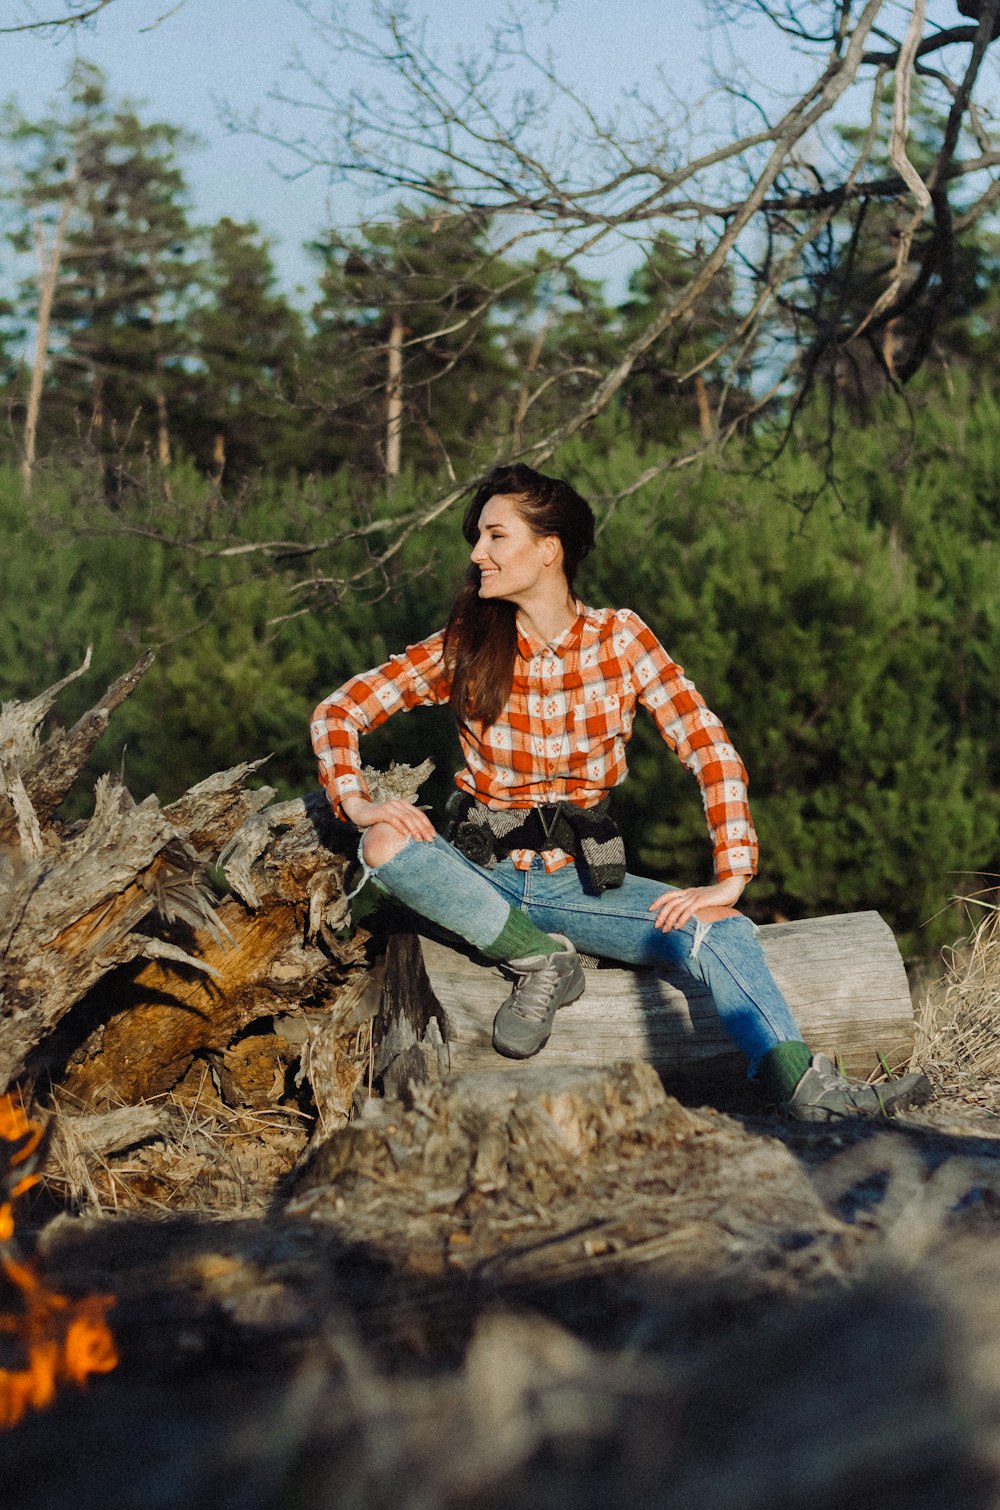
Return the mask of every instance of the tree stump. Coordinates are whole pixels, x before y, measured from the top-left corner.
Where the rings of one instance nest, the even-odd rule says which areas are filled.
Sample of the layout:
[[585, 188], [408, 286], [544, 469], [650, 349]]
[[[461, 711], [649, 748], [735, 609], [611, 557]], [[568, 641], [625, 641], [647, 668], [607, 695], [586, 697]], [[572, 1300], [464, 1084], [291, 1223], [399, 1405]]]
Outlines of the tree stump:
[[[856, 912], [761, 927], [760, 940], [769, 965], [811, 1047], [838, 1060], [849, 1074], [864, 1077], [887, 1067], [895, 1069], [909, 1061], [914, 1041], [913, 1010], [904, 966], [891, 930], [876, 912]], [[375, 1072], [391, 1095], [411, 1083], [481, 1070], [516, 1073], [520, 1064], [495, 1054], [491, 1041], [493, 1015], [510, 988], [501, 968], [428, 937], [404, 933], [390, 938], [378, 1024]], [[587, 991], [579, 1001], [560, 1010], [542, 1058], [547, 1065], [603, 1066], [630, 1059], [649, 1062], [667, 1082], [731, 1083], [745, 1079], [745, 1061], [721, 1026], [708, 992], [686, 981], [683, 986], [656, 970], [600, 965], [587, 971]]]

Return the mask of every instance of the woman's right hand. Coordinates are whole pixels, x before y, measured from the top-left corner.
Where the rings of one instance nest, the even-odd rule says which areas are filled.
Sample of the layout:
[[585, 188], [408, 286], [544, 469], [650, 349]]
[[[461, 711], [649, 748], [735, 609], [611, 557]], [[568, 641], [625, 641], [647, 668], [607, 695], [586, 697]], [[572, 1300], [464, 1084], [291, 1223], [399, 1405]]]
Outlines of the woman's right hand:
[[402, 836], [424, 841], [432, 841], [436, 836], [436, 831], [428, 815], [421, 809], [413, 804], [397, 799], [381, 803], [375, 803], [355, 792], [341, 799], [341, 807], [346, 817], [360, 829], [367, 829], [379, 823], [387, 823]]

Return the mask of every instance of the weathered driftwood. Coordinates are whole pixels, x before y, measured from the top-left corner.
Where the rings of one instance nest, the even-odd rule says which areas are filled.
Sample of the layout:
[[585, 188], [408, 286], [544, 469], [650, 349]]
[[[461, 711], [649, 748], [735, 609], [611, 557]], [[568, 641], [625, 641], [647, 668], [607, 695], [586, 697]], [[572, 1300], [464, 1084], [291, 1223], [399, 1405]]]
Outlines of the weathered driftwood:
[[[759, 932], [765, 955], [811, 1047], [840, 1059], [850, 1074], [868, 1075], [885, 1063], [894, 1068], [909, 1060], [914, 1040], [912, 1005], [903, 963], [890, 928], [872, 911], [766, 926]], [[411, 1082], [486, 1069], [517, 1073], [517, 1062], [500, 1059], [491, 1045], [492, 1016], [510, 988], [500, 969], [419, 934], [394, 936], [387, 952], [385, 987], [377, 1030], [376, 1072], [392, 1095]], [[719, 1082], [745, 1076], [745, 1062], [723, 1030], [708, 994], [685, 983], [683, 990], [656, 971], [601, 967], [587, 971], [587, 991], [578, 1002], [560, 1011], [543, 1057], [548, 1065], [607, 1065], [625, 1059], [651, 1063], [666, 1079]]]
[[[42, 744], [40, 730], [60, 690], [87, 669], [89, 656], [80, 669], [28, 703], [8, 702], [0, 716], [0, 1090], [25, 1071], [56, 1067], [80, 1037], [65, 1090], [87, 1105], [101, 1088], [111, 1101], [133, 1101], [171, 1087], [202, 1048], [224, 1049], [245, 1024], [307, 994], [346, 948], [335, 934], [343, 913], [341, 882], [347, 861], [323, 841], [336, 826], [322, 794], [261, 814], [274, 792], [247, 786], [260, 761], [215, 774], [163, 809], [154, 796], [137, 805], [121, 783], [107, 776], [97, 783], [93, 816], [85, 822], [61, 825], [55, 815], [112, 712], [136, 686], [152, 660], [146, 655], [68, 731], [55, 730]], [[206, 882], [206, 869], [237, 836], [255, 912], [235, 897], [219, 905]], [[73, 1031], [64, 1022], [87, 997]], [[122, 970], [146, 960], [145, 969]]]
[[318, 793], [251, 815], [223, 849], [227, 876], [240, 893], [216, 904], [220, 935], [197, 931], [190, 942], [203, 967], [201, 974], [152, 961], [127, 977], [118, 974], [106, 987], [100, 1007], [108, 1022], [86, 1042], [62, 1081], [67, 1092], [87, 1104], [118, 1100], [132, 1101], [170, 1089], [183, 1075], [195, 1054], [224, 1049], [249, 1023], [309, 1002], [336, 978], [336, 963], [352, 958], [362, 946], [354, 939], [337, 936], [343, 924], [343, 879], [347, 866], [344, 826], [335, 823], [323, 793]]
[[107, 690], [103, 697], [68, 730], [56, 729], [42, 746], [38, 731], [60, 692], [88, 670], [91, 657], [90, 648], [79, 668], [28, 702], [8, 701], [0, 712], [0, 845], [13, 843], [31, 824], [44, 825], [61, 803], [76, 780], [89, 753], [107, 727], [111, 714], [127, 699], [152, 664], [153, 654], [148, 652]]

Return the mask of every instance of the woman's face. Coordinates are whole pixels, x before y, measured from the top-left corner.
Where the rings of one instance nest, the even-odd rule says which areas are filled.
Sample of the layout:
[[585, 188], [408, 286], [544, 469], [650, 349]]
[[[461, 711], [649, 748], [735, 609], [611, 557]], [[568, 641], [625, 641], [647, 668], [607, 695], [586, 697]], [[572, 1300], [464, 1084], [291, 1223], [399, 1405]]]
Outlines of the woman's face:
[[479, 517], [477, 542], [471, 553], [471, 560], [480, 570], [481, 578], [479, 592], [481, 598], [521, 601], [531, 597], [550, 578], [553, 564], [561, 557], [557, 537], [536, 535], [517, 511], [515, 496], [495, 495], [488, 500]]

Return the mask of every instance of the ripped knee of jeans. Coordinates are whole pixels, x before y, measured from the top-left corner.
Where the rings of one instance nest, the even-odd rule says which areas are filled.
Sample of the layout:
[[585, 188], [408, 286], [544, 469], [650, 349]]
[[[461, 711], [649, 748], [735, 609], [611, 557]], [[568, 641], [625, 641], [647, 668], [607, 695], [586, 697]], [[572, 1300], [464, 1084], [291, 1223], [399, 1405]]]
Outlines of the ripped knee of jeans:
[[359, 894], [371, 877], [380, 890], [385, 890], [380, 885], [377, 878], [377, 868], [370, 865], [364, 852], [365, 835], [363, 835], [358, 847], [356, 879], [355, 883], [345, 897], [345, 901], [350, 901]]
[[695, 929], [691, 955], [693, 959], [698, 955], [702, 944], [711, 926], [711, 921], [705, 921], [700, 917], [696, 916], [694, 920], [695, 924]]
[[715, 905], [699, 908], [695, 915], [696, 919], [709, 923], [732, 917], [739, 917], [744, 916], [737, 909], [727, 906]]
[[694, 915], [695, 930], [692, 948], [692, 958], [697, 956], [703, 942], [713, 923], [732, 918], [743, 918], [743, 915], [733, 908], [725, 906], [711, 906], [702, 908]]

